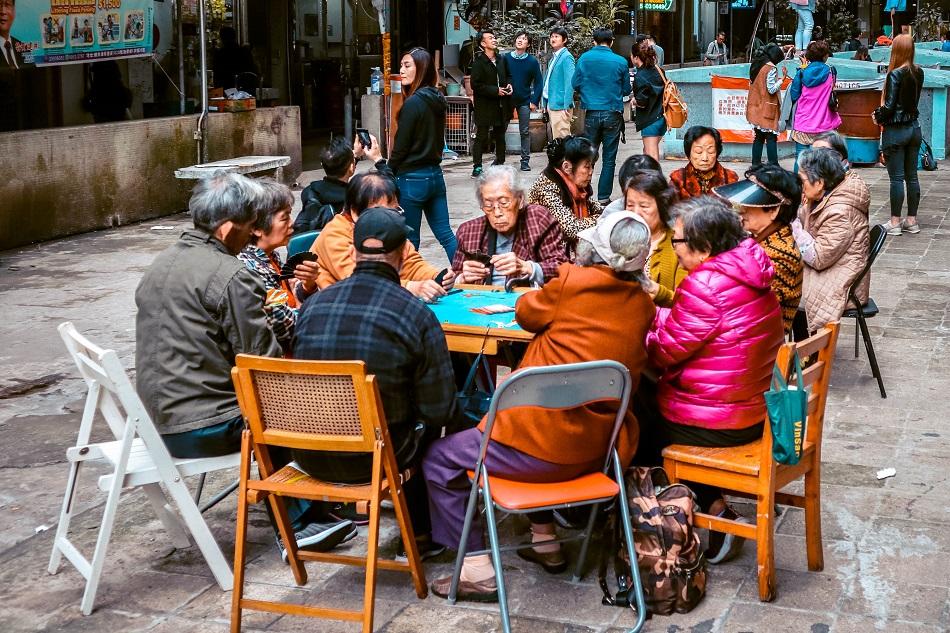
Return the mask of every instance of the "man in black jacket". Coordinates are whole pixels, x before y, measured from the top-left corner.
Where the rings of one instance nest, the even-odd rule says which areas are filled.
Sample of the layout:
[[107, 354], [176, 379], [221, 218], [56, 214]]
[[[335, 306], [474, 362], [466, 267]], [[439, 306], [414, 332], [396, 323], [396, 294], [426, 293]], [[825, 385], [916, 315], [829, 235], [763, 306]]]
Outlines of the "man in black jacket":
[[[347, 139], [337, 136], [332, 139], [329, 144], [322, 152], [320, 158], [326, 176], [321, 180], [312, 182], [301, 193], [302, 210], [295, 220], [293, 227], [295, 233], [299, 233], [322, 229], [332, 216], [342, 211], [347, 183], [355, 172], [355, 158], [354, 149]], [[325, 210], [328, 205], [332, 208], [332, 215]]]
[[492, 31], [486, 30], [479, 33], [479, 45], [481, 52], [477, 54], [472, 64], [470, 75], [472, 88], [474, 95], [474, 112], [477, 131], [473, 151], [473, 167], [472, 178], [476, 178], [482, 173], [482, 157], [490, 135], [495, 144], [495, 164], [503, 164], [505, 160], [505, 133], [512, 114], [510, 96], [513, 92], [507, 67], [503, 56], [498, 56], [498, 43]]

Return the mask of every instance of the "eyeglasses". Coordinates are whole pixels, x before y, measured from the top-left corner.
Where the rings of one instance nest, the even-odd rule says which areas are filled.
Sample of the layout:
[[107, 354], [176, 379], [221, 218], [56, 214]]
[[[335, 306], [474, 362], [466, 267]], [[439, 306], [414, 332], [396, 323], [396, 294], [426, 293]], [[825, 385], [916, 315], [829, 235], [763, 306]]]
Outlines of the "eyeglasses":
[[501, 198], [494, 201], [484, 201], [482, 204], [482, 210], [486, 212], [493, 210], [495, 208], [507, 209], [512, 203], [512, 199], [508, 198]]
[[688, 240], [685, 238], [673, 238], [672, 237], [671, 242], [673, 245], [680, 244], [686, 244]]

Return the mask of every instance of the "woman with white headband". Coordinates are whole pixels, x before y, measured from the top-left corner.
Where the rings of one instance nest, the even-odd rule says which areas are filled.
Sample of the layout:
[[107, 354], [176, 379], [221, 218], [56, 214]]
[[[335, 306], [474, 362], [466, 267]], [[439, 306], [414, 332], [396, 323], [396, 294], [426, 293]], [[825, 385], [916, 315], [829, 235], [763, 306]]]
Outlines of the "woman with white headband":
[[[578, 234], [576, 264], [562, 263], [557, 274], [538, 291], [525, 293], [516, 303], [516, 320], [522, 328], [535, 333], [519, 367], [558, 365], [597, 360], [614, 360], [629, 368], [635, 390], [647, 358], [643, 343], [656, 313], [652, 300], [640, 285], [650, 244], [650, 229], [634, 212], [618, 211]], [[563, 481], [602, 469], [616, 414], [616, 405], [597, 403], [564, 411], [522, 407], [507, 411], [495, 421], [486, 457], [489, 472], [498, 477], [518, 481], [545, 482]], [[466, 472], [474, 466], [482, 437], [482, 428], [475, 428], [435, 441], [422, 464], [428, 488], [433, 522], [433, 540], [452, 549], [459, 545], [470, 485]], [[560, 573], [568, 566], [556, 538], [551, 511], [529, 514], [533, 547], [518, 550], [520, 556], [552, 573]], [[465, 556], [458, 595], [459, 599], [479, 601], [497, 600], [495, 573], [488, 555]], [[628, 464], [637, 448], [640, 428], [631, 408], [615, 444], [622, 461]], [[483, 531], [477, 524], [470, 532], [465, 552], [484, 550]], [[433, 582], [432, 593], [445, 597], [449, 590], [449, 576]]]

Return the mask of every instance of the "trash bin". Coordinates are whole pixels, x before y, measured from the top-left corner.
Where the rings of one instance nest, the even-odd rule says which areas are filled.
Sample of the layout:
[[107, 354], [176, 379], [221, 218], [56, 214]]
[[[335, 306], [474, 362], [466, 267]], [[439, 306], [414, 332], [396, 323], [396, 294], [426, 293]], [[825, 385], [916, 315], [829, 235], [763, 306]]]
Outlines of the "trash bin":
[[850, 163], [858, 165], [874, 165], [879, 161], [880, 141], [880, 127], [871, 119], [871, 113], [881, 104], [881, 91], [877, 89], [859, 89], [855, 90], [837, 90], [839, 105], [838, 112], [842, 121], [837, 131], [843, 136], [847, 145]]

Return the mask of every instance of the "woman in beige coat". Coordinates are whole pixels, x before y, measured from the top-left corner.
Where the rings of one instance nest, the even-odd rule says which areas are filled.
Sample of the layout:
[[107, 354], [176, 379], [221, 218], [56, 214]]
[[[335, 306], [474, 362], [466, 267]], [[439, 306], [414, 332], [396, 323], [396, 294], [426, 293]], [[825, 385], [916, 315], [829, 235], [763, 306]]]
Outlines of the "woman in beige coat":
[[[809, 330], [813, 331], [840, 318], [848, 305], [848, 290], [866, 265], [869, 249], [869, 215], [870, 193], [866, 183], [843, 166], [840, 155], [831, 149], [807, 149], [799, 158], [799, 176], [802, 183], [802, 205], [799, 211], [799, 217], [793, 225], [793, 232], [805, 265], [801, 306], [806, 310]], [[867, 302], [870, 277], [866, 277], [855, 293], [862, 304]]]

